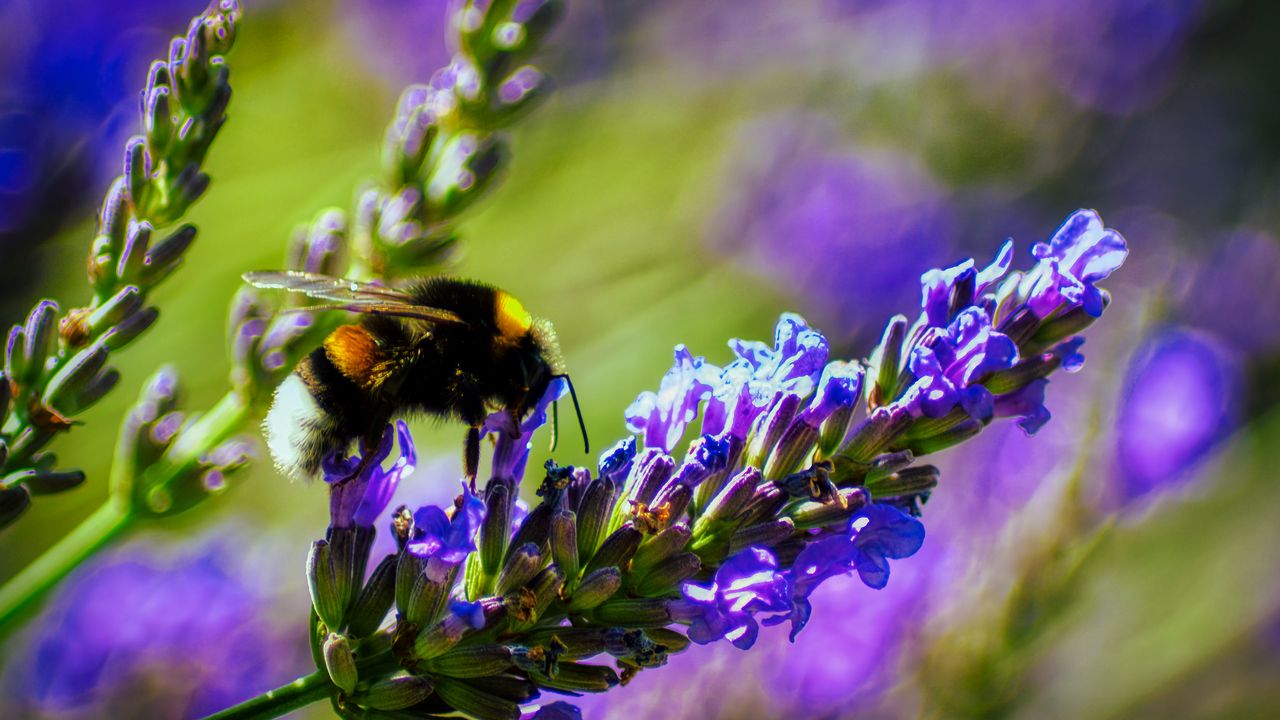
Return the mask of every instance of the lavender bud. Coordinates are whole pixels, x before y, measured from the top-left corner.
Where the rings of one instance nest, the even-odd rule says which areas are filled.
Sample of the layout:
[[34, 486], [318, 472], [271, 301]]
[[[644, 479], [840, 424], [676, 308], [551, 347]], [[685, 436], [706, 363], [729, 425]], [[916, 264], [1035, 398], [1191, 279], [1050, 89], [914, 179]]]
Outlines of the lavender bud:
[[857, 408], [856, 404], [838, 408], [820, 425], [820, 435], [818, 444], [819, 450], [817, 455], [819, 459], [834, 455], [843, 444], [850, 431]]
[[656, 506], [664, 510], [665, 520], [664, 525], [675, 519], [681, 518], [687, 509], [693, 497], [693, 490], [685, 483], [671, 484], [661, 493], [656, 502]]
[[660, 488], [664, 486], [671, 477], [677, 467], [674, 459], [658, 450], [647, 452], [636, 465], [628, 482], [630, 492], [627, 498], [636, 503], [650, 504]]
[[591, 617], [596, 623], [604, 625], [614, 625], [626, 628], [639, 628], [662, 627], [672, 623], [669, 601], [661, 599], [637, 598], [618, 598], [606, 602], [595, 608], [591, 613]]
[[554, 515], [551, 522], [550, 541], [552, 560], [564, 572], [570, 591], [576, 583], [580, 571], [576, 527], [576, 517], [574, 513], [563, 509]]
[[139, 221], [131, 220], [124, 245], [119, 257], [116, 269], [116, 276], [122, 281], [132, 283], [139, 283], [145, 265], [147, 252], [150, 246], [152, 227], [150, 223], [145, 220]]
[[419, 578], [424, 574], [427, 560], [406, 552], [400, 552], [397, 557], [395, 584], [395, 604], [400, 614], [407, 617], [410, 611], [412, 596]]
[[782, 434], [791, 423], [800, 407], [802, 400], [798, 395], [785, 392], [766, 417], [751, 442], [747, 461], [748, 465], [762, 467], [781, 438]]
[[10, 369], [10, 375], [21, 385], [33, 383], [39, 378], [51, 348], [52, 341], [56, 333], [58, 306], [53, 300], [42, 300], [32, 309], [22, 333], [23, 342], [22, 349], [22, 370]]
[[645, 631], [646, 635], [655, 643], [666, 648], [666, 653], [671, 654], [681, 652], [689, 647], [690, 642], [686, 636], [676, 631], [665, 628], [650, 628]]
[[468, 678], [489, 676], [497, 674], [512, 666], [512, 652], [507, 646], [496, 644], [479, 644], [456, 648], [440, 656], [426, 660], [423, 664], [425, 669], [434, 674], [456, 678]]
[[527, 585], [542, 566], [542, 556], [537, 546], [528, 543], [516, 548], [513, 552], [509, 554], [500, 574], [497, 585], [497, 595], [505, 595]]
[[673, 556], [660, 563], [648, 574], [641, 578], [635, 586], [635, 593], [642, 596], [657, 596], [669, 593], [683, 581], [695, 575], [701, 568], [701, 559], [695, 553], [685, 552]]
[[764, 476], [772, 478], [784, 477], [794, 472], [804, 464], [805, 460], [812, 452], [819, 436], [818, 429], [797, 417], [783, 434], [764, 467]]
[[915, 496], [930, 492], [937, 486], [940, 478], [940, 471], [937, 467], [925, 465], [903, 469], [897, 472], [867, 483], [865, 490], [877, 500], [898, 497]]
[[472, 132], [461, 132], [443, 148], [441, 157], [426, 183], [428, 204], [433, 217], [453, 217], [482, 196], [507, 162], [509, 155], [504, 141], [493, 136], [480, 136]]
[[601, 477], [587, 486], [577, 512], [577, 528], [578, 558], [591, 557], [597, 549], [604, 533], [614, 501], [617, 488], [616, 484], [606, 477]]
[[856, 461], [866, 462], [878, 454], [912, 424], [910, 412], [904, 408], [894, 405], [875, 408], [853, 431], [841, 453]]
[[838, 500], [828, 502], [804, 502], [791, 508], [788, 513], [796, 528], [804, 530], [846, 523], [850, 515], [870, 503], [870, 496], [864, 488], [846, 488], [840, 490]]
[[1036, 380], [1046, 377], [1062, 366], [1063, 358], [1057, 353], [1043, 353], [1020, 362], [1012, 368], [994, 373], [981, 383], [994, 395], [1001, 395], [1014, 392], [1025, 387]]
[[414, 657], [428, 659], [440, 656], [454, 647], [467, 632], [474, 629], [469, 625], [467, 620], [455, 613], [448, 613], [441, 620], [431, 627], [420, 633], [414, 641], [413, 652]]
[[190, 224], [182, 226], [155, 245], [146, 254], [146, 264], [140, 275], [141, 282], [148, 286], [155, 286], [166, 278], [181, 265], [186, 252], [196, 237], [197, 229]]
[[605, 666], [594, 665], [571, 662], [562, 662], [554, 677], [541, 676], [536, 678], [539, 686], [570, 693], [590, 692], [595, 693], [604, 692], [617, 685], [620, 681], [615, 671]]
[[599, 549], [591, 558], [585, 566], [584, 573], [588, 575], [595, 570], [603, 567], [614, 566], [623, 567], [636, 552], [643, 537], [642, 533], [629, 522], [624, 524], [606, 538]]
[[879, 479], [885, 477], [910, 466], [915, 460], [914, 454], [908, 449], [895, 452], [882, 454], [873, 459], [867, 469], [862, 481], [864, 485], [875, 482]]
[[731, 556], [750, 546], [771, 547], [792, 536], [796, 531], [795, 523], [789, 518], [781, 518], [745, 527], [737, 531], [731, 536], [729, 544], [729, 555]]
[[983, 429], [983, 423], [975, 419], [970, 418], [954, 426], [948, 430], [928, 438], [913, 440], [908, 443], [908, 448], [917, 456], [940, 451], [965, 441], [977, 435]]
[[169, 100], [170, 94], [170, 88], [165, 86], [151, 87], [145, 92], [143, 98], [144, 106], [143, 111], [144, 131], [147, 138], [150, 152], [156, 155], [163, 155], [167, 150], [175, 129], [174, 122]]
[[4, 527], [11, 523], [26, 510], [30, 503], [30, 496], [26, 488], [20, 486], [8, 486], [0, 487], [0, 527]]
[[457, 573], [457, 566], [452, 566], [443, 579], [437, 581], [432, 579], [426, 567], [431, 564], [429, 560], [424, 565], [424, 571], [413, 580], [406, 604], [401, 610], [406, 621], [416, 625], [423, 626], [435, 620], [444, 612], [448, 604], [449, 592]]
[[369, 709], [389, 711], [407, 709], [427, 699], [434, 691], [434, 684], [430, 678], [420, 675], [400, 675], [375, 682], [363, 693], [356, 698], [358, 704]]
[[98, 236], [106, 239], [106, 243], [99, 249], [95, 249], [95, 258], [100, 253], [108, 259], [114, 259], [123, 246], [128, 228], [129, 216], [127, 187], [123, 178], [117, 178], [109, 188], [99, 213]]
[[882, 340], [873, 353], [869, 361], [871, 367], [875, 368], [875, 381], [869, 391], [869, 406], [874, 409], [891, 401], [896, 396], [898, 379], [902, 368], [902, 349], [908, 325], [907, 317], [895, 314], [889, 321], [882, 336]]
[[389, 554], [377, 566], [357, 597], [348, 615], [348, 631], [352, 637], [363, 638], [373, 634], [381, 625], [393, 605], [395, 597], [395, 583], [398, 566], [397, 556]]
[[144, 210], [147, 206], [149, 176], [151, 172], [151, 159], [145, 148], [145, 140], [139, 136], [133, 136], [126, 144], [123, 176], [129, 196], [138, 212], [145, 216]]
[[604, 567], [587, 574], [574, 592], [569, 602], [568, 608], [571, 613], [579, 613], [596, 607], [617, 593], [621, 586], [621, 573], [618, 567], [614, 566]]
[[598, 465], [598, 477], [603, 480], [609, 480], [615, 483], [622, 481], [630, 471], [636, 454], [636, 436], [628, 436], [627, 438], [616, 443], [612, 448], [601, 455]]
[[762, 479], [761, 471], [753, 467], [746, 467], [732, 478], [713, 499], [694, 525], [693, 535], [715, 534], [715, 528], [725, 524], [734, 524], [748, 504]]
[[116, 326], [111, 328], [102, 336], [100, 343], [110, 351], [118, 350], [126, 346], [152, 326], [158, 318], [159, 310], [153, 307], [147, 307], [131, 314]]
[[117, 324], [138, 310], [142, 305], [141, 293], [136, 286], [127, 286], [122, 288], [95, 309], [89, 313], [85, 320], [88, 330], [96, 335]]
[[41, 400], [44, 405], [55, 408], [69, 407], [68, 401], [74, 402], [75, 397], [96, 377], [106, 364], [109, 352], [101, 341], [80, 351], [49, 380]]
[[941, 417], [937, 418], [922, 417], [917, 419], [901, 436], [901, 441], [906, 442], [931, 438], [949, 430], [971, 417], [962, 408], [958, 407]]
[[543, 502], [531, 510], [510, 542], [508, 554], [514, 549], [528, 543], [540, 547], [547, 539], [550, 527], [550, 519], [555, 510], [552, 503]]
[[307, 561], [306, 572], [313, 606], [321, 621], [329, 628], [340, 628], [343, 617], [343, 603], [338, 593], [337, 580], [330, 559], [330, 544], [322, 539], [313, 542]]
[[632, 559], [631, 572], [637, 575], [647, 572], [660, 562], [683, 549], [688, 543], [692, 536], [692, 532], [687, 524], [682, 523], [670, 527], [646, 539], [641, 545]]
[[511, 488], [503, 480], [493, 479], [489, 483], [485, 491], [486, 510], [479, 534], [478, 546], [480, 566], [487, 575], [495, 575], [501, 566], [503, 557], [507, 550], [507, 543], [510, 533], [512, 505], [511, 498]]
[[5, 358], [5, 374], [14, 383], [25, 382], [25, 373], [28, 365], [23, 357], [25, 346], [25, 337], [22, 326], [15, 326], [11, 328], [7, 340]]
[[114, 368], [104, 368], [83, 386], [79, 392], [64, 400], [62, 405], [58, 406], [66, 415], [74, 415], [84, 411], [95, 404], [119, 383], [121, 376], [120, 372]]
[[517, 703], [480, 690], [465, 682], [441, 676], [436, 682], [435, 691], [449, 706], [470, 717], [518, 720], [520, 716], [520, 709]]
[[536, 598], [535, 612], [531, 622], [536, 622], [538, 618], [542, 617], [551, 604], [559, 598], [560, 592], [564, 584], [564, 573], [554, 565], [549, 565], [542, 570], [529, 584]]
[[330, 633], [323, 644], [323, 654], [325, 665], [332, 682], [344, 692], [349, 693], [353, 691], [359, 679], [358, 673], [351, 646], [346, 637], [335, 633]]

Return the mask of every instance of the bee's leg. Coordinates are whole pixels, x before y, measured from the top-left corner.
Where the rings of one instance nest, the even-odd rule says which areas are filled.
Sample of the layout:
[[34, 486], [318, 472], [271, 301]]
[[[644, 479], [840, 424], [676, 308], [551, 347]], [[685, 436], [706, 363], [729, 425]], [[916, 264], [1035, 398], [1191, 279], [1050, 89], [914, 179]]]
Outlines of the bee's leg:
[[464, 467], [465, 475], [470, 484], [473, 493], [476, 489], [476, 481], [479, 469], [480, 449], [480, 426], [473, 425], [468, 428], [466, 437], [464, 455]]

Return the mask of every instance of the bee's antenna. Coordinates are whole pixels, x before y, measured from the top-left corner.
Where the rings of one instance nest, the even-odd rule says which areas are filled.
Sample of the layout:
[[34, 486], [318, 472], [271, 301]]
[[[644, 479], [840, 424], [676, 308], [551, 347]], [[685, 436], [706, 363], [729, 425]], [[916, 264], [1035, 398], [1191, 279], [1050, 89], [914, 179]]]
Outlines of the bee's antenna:
[[[565, 380], [568, 387], [578, 420], [584, 444], [584, 453], [590, 453], [589, 439], [574, 386], [571, 379], [568, 374], [562, 374], [553, 377], [562, 378]], [[555, 445], [558, 432], [558, 405], [553, 403], [553, 450]]]

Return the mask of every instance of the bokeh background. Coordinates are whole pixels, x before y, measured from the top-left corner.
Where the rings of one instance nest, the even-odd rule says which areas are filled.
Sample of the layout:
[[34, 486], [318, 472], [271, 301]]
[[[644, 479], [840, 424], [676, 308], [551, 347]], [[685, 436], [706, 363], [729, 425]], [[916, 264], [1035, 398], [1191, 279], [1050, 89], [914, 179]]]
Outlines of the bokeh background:
[[[1088, 335], [1086, 371], [1053, 379], [1047, 400], [1056, 418], [1033, 440], [1006, 422], [938, 458], [944, 481], [924, 510], [929, 536], [920, 554], [897, 564], [885, 591], [832, 580], [814, 597], [815, 619], [793, 646], [776, 627], [748, 654], [726, 645], [696, 648], [583, 707], [587, 718], [899, 717], [1172, 718], [1280, 716], [1280, 320], [1280, 97], [1276, 93], [1280, 4], [1236, 0], [716, 0], [575, 0], [541, 64], [559, 83], [551, 100], [512, 130], [515, 158], [505, 183], [466, 220], [456, 272], [506, 287], [558, 327], [592, 435], [601, 448], [623, 433], [622, 412], [639, 391], [655, 387], [677, 342], [721, 362], [728, 337], [765, 337], [780, 310], [800, 311], [847, 357], [867, 354], [889, 315], [917, 308], [919, 273], [973, 254], [981, 261], [1012, 235], [1021, 258], [1076, 207], [1094, 207], [1130, 241], [1130, 261], [1109, 283], [1116, 302]], [[118, 360], [125, 379], [55, 450], [90, 476], [83, 489], [43, 499], [0, 537], [0, 580], [9, 577], [101, 503], [118, 422], [146, 374], [167, 361], [182, 371], [192, 408], [212, 403], [226, 388], [225, 308], [244, 270], [280, 267], [291, 230], [328, 206], [348, 207], [358, 181], [376, 172], [381, 136], [402, 85], [425, 81], [447, 58], [444, 0], [251, 0], [233, 58], [231, 118], [206, 163], [214, 185], [189, 218], [202, 229], [184, 270], [156, 292], [162, 322]], [[197, 510], [129, 537], [68, 579], [21, 631], [0, 639], [0, 717], [181, 717], [210, 711], [310, 671], [303, 631], [308, 602], [302, 566], [309, 543], [328, 523], [322, 488], [284, 482], [263, 462]], [[0, 0], [0, 320], [17, 323], [38, 297], [85, 298], [83, 260], [97, 203], [118, 167], [148, 63], [204, 4], [201, 0]], [[457, 427], [415, 426], [423, 465], [397, 500], [415, 505], [450, 497], [461, 462]], [[557, 461], [590, 462], [568, 441]]]

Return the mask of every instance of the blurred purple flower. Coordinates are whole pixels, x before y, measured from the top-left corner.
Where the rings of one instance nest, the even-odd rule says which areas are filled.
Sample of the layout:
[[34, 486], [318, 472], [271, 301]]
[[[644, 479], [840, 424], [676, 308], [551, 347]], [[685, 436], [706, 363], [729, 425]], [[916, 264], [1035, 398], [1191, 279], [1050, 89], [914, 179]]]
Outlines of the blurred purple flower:
[[1274, 281], [1280, 274], [1280, 244], [1271, 236], [1257, 232], [1241, 231], [1219, 239], [1209, 257], [1197, 266], [1197, 272], [1181, 302], [1178, 315], [1184, 320], [1228, 341], [1238, 350], [1255, 355], [1269, 355], [1280, 353], [1280, 322], [1258, 322], [1257, 316], [1246, 308], [1280, 308], [1280, 284]]
[[[332, 527], [349, 527], [353, 525], [372, 527], [385, 510], [400, 481], [414, 472], [417, 461], [416, 451], [407, 424], [402, 420], [387, 426], [377, 447], [349, 457], [331, 455], [323, 460], [322, 466], [325, 482], [331, 485], [330, 502]], [[388, 469], [383, 469], [382, 464], [390, 454], [395, 437], [399, 439], [401, 454]]]
[[357, 0], [343, 5], [342, 13], [345, 17], [343, 24], [351, 39], [351, 45], [374, 72], [395, 86], [429, 80], [436, 69], [450, 64], [450, 51], [446, 44], [446, 32], [451, 15], [445, 11], [446, 3], [415, 0]]
[[1179, 67], [1180, 51], [1203, 15], [1204, 0], [1087, 0], [1083, 2], [1057, 3], [1058, 20], [1053, 34], [1052, 53], [1054, 77], [1060, 87], [1078, 103], [1114, 114], [1124, 114], [1149, 106], [1162, 96]]
[[803, 299], [812, 314], [821, 314], [824, 325], [838, 327], [841, 340], [877, 331], [877, 323], [910, 303], [911, 290], [899, 280], [946, 258], [953, 222], [945, 191], [912, 156], [881, 150], [849, 149], [846, 141], [827, 120], [801, 116], [759, 120], [745, 125], [733, 151], [738, 158], [726, 174], [733, 184], [712, 234], [714, 247], [735, 257], [747, 257], [755, 269]]
[[712, 583], [706, 586], [687, 581], [680, 587], [684, 602], [678, 602], [671, 612], [675, 619], [690, 622], [688, 636], [694, 643], [707, 644], [723, 638], [742, 650], [749, 649], [755, 642], [760, 628], [755, 615], [766, 612], [786, 612], [790, 607], [788, 583], [784, 575], [778, 572], [778, 562], [770, 552], [762, 548], [750, 547], [730, 558], [718, 568]]
[[1128, 369], [1115, 428], [1115, 452], [1120, 474], [1121, 492], [1128, 501], [1187, 477], [1188, 471], [1237, 427], [1242, 379], [1239, 364], [1220, 345], [1205, 335], [1174, 327], [1160, 330], [1149, 338], [1137, 349]]
[[298, 648], [288, 642], [292, 634], [278, 635], [265, 613], [267, 597], [229, 568], [227, 547], [214, 544], [170, 563], [143, 549], [130, 549], [84, 567], [70, 579], [36, 624], [27, 646], [20, 649], [11, 642], [6, 690], [9, 712], [61, 718], [134, 717], [201, 717], [276, 686], [297, 673]]

